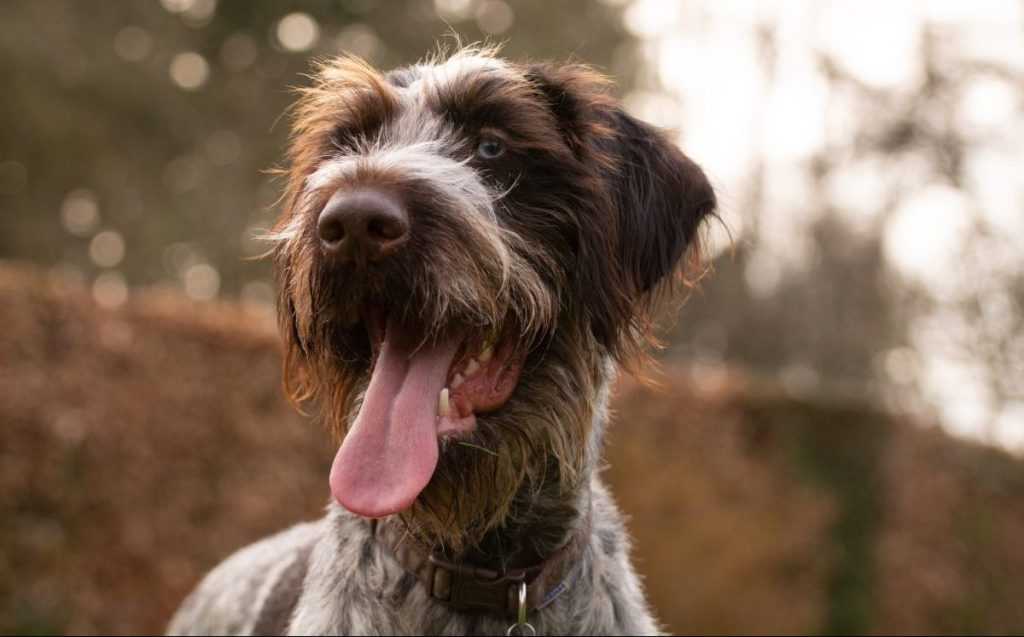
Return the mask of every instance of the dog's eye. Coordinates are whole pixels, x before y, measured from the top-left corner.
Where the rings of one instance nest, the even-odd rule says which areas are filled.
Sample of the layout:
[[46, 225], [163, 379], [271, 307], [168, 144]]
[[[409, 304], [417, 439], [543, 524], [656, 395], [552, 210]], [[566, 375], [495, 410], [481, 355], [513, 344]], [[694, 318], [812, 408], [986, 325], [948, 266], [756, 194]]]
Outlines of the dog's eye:
[[481, 140], [477, 148], [476, 153], [481, 159], [490, 160], [495, 159], [501, 156], [505, 153], [505, 145], [500, 139], [489, 137]]

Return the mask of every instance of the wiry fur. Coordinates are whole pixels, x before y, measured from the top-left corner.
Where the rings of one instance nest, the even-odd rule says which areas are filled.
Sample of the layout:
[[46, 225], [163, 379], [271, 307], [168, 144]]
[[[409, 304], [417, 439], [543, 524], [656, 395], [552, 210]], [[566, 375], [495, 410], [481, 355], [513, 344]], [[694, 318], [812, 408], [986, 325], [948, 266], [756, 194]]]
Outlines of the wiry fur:
[[[588, 548], [570, 576], [570, 592], [530, 619], [541, 632], [588, 634], [649, 632], [656, 630], [628, 560], [628, 547], [618, 514], [596, 475], [606, 417], [606, 388], [616, 363], [635, 361], [648, 337], [652, 306], [687, 254], [696, 255], [699, 223], [715, 208], [715, 197], [701, 171], [659, 132], [625, 114], [610, 96], [606, 79], [582, 66], [506, 64], [484, 51], [470, 50], [384, 75], [352, 57], [326, 61], [296, 107], [283, 214], [271, 233], [281, 291], [280, 318], [286, 344], [285, 385], [295, 402], [319, 397], [327, 419], [342, 436], [358, 411], [373, 362], [371, 324], [366, 307], [414, 326], [425, 344], [456, 331], [473, 343], [499, 337], [515, 341], [525, 364], [511, 398], [494, 412], [479, 415], [468, 445], [441, 439], [441, 457], [432, 480], [402, 517], [410, 532], [444, 553], [500, 569], [541, 562], [563, 544], [589, 511], [594, 525]], [[281, 596], [291, 561], [309, 565], [290, 625], [292, 632], [484, 634], [505, 630], [509, 619], [454, 612], [430, 600], [372, 539], [369, 523], [332, 505], [325, 521], [270, 539], [235, 556], [210, 575], [177, 615], [170, 631], [252, 632], [266, 604]], [[408, 245], [387, 260], [362, 270], [324, 257], [316, 233], [316, 217], [335, 191], [368, 185], [388, 190], [408, 207], [412, 228]], [[497, 161], [483, 161], [473, 153], [481, 136], [501, 138], [508, 151]]]

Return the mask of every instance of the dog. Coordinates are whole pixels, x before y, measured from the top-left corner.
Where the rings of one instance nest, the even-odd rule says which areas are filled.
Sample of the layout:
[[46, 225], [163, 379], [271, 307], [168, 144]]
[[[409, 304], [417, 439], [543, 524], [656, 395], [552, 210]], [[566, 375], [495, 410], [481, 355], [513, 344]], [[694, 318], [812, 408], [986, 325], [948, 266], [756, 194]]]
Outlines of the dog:
[[323, 520], [299, 525], [239, 551], [211, 572], [176, 612], [167, 631], [173, 634], [651, 634], [660, 631], [629, 558], [630, 545], [622, 519], [598, 473], [603, 435], [609, 423], [608, 391], [617, 367], [641, 362], [649, 349], [653, 308], [672, 282], [693, 277], [700, 268], [700, 235], [717, 202], [705, 173], [658, 130], [627, 115], [611, 94], [611, 81], [582, 64], [508, 63], [486, 48], [467, 48], [385, 74], [356, 58], [340, 57], [320, 64], [312, 86], [302, 89], [294, 110], [282, 214], [268, 235], [280, 287], [279, 320], [285, 343], [284, 386], [293, 401], [316, 400], [341, 440], [329, 479], [333, 499]]

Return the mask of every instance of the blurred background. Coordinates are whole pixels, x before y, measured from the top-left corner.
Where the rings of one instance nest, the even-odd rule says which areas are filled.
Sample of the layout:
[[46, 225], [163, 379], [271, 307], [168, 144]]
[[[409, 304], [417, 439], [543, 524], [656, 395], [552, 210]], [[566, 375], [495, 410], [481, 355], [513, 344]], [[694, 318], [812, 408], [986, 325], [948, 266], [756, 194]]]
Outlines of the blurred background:
[[0, 633], [154, 632], [205, 570], [242, 544], [317, 513], [325, 501], [331, 441], [281, 399], [270, 268], [256, 235], [271, 224], [280, 184], [267, 172], [282, 160], [292, 88], [307, 83], [313, 56], [352, 52], [385, 69], [417, 61], [455, 32], [465, 41], [503, 42], [506, 57], [576, 59], [613, 75], [628, 111], [671, 130], [685, 151], [706, 169], [720, 196], [722, 222], [711, 230], [715, 271], [678, 311], [667, 312], [658, 385], [620, 384], [608, 473], [637, 540], [637, 559], [657, 611], [672, 631], [725, 633], [1024, 632], [1024, 216], [1024, 2], [1019, 0], [781, 1], [568, 0], [557, 2], [486, 0], [377, 0], [93, 2], [28, 0], [0, 2], [0, 73], [6, 89], [0, 108], [0, 413]]

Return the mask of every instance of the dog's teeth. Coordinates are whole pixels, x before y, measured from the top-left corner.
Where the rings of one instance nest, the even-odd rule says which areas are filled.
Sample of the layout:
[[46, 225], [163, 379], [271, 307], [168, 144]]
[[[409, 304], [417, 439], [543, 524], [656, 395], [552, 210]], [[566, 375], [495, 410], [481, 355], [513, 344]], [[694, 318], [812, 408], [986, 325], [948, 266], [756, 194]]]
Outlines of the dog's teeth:
[[474, 374], [479, 368], [479, 364], [475, 358], [471, 358], [466, 366], [465, 372], [465, 376], [470, 376]]
[[465, 379], [462, 375], [457, 372], [451, 384], [452, 389], [455, 389], [461, 386]]
[[493, 347], [491, 344], [487, 344], [479, 355], [479, 359], [481, 362], [485, 362], [489, 360], [493, 355]]
[[444, 415], [448, 412], [449, 408], [449, 389], [446, 387], [441, 390], [439, 395], [438, 408], [438, 415]]

